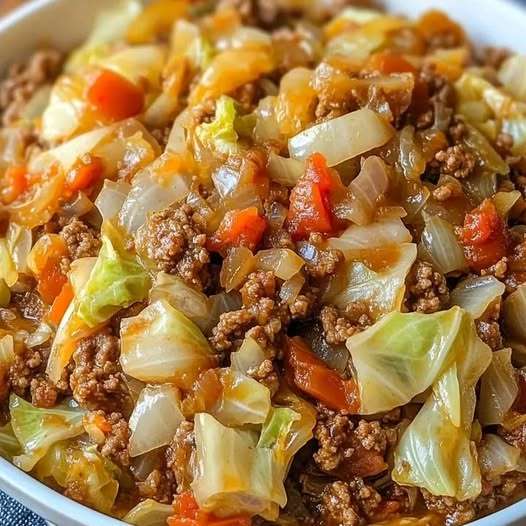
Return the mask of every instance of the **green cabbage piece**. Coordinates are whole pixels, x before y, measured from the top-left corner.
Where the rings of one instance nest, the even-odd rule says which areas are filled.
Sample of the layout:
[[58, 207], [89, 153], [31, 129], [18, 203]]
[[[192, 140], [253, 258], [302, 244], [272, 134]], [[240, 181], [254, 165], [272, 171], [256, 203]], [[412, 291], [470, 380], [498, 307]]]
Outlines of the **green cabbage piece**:
[[138, 504], [122, 519], [123, 521], [136, 526], [166, 526], [168, 517], [174, 514], [174, 509], [172, 505], [162, 504], [152, 499], [146, 499]]
[[10, 422], [0, 428], [0, 456], [6, 459], [11, 461], [13, 457], [21, 453], [21, 448], [19, 443], [13, 431], [11, 423]]
[[209, 123], [204, 123], [196, 128], [196, 134], [201, 143], [225, 155], [233, 152], [237, 150], [237, 145], [238, 135], [235, 129], [234, 124], [236, 117], [235, 101], [231, 98], [227, 96], [221, 96], [216, 103], [216, 108], [214, 120]]
[[448, 310], [430, 314], [392, 312], [366, 330], [350, 337], [346, 344], [351, 354], [360, 393], [360, 414], [371, 414], [389, 410], [407, 403], [415, 396], [430, 387], [436, 380], [452, 363], [458, 350], [456, 342], [465, 312], [457, 306]]
[[88, 327], [93, 327], [107, 320], [120, 309], [147, 298], [151, 282], [146, 270], [139, 264], [135, 255], [125, 250], [121, 244], [115, 229], [108, 224], [104, 224], [102, 232], [102, 246], [94, 267], [87, 282], [81, 291], [77, 300], [77, 310], [78, 316]]
[[96, 446], [76, 441], [70, 441], [66, 440], [53, 445], [42, 459], [37, 464], [34, 471], [36, 476], [44, 482], [55, 481], [61, 488], [68, 488], [73, 486], [81, 492], [84, 503], [104, 513], [108, 513], [111, 511], [119, 490], [119, 480], [120, 470], [111, 462], [98, 453]]
[[59, 441], [78, 436], [84, 432], [83, 421], [85, 411], [81, 410], [73, 400], [66, 401], [50, 409], [38, 408], [12, 393], [9, 402], [12, 429], [22, 449], [22, 454], [14, 457], [13, 462], [16, 466], [25, 471], [30, 471], [35, 465], [47, 452], [52, 445]]
[[401, 484], [425, 488], [434, 495], [451, 496], [461, 501], [479, 496], [481, 490], [481, 477], [475, 445], [471, 440], [471, 430], [475, 411], [476, 399], [475, 387], [480, 377], [491, 362], [491, 350], [477, 335], [473, 319], [465, 313], [455, 340], [455, 360], [433, 385], [433, 390], [420, 411], [405, 431], [395, 449], [392, 479]]

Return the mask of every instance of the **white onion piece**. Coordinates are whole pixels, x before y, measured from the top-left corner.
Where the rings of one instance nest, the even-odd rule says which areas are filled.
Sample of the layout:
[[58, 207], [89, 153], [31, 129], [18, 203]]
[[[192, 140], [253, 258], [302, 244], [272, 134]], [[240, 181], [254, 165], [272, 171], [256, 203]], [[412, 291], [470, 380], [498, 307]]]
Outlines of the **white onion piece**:
[[521, 196], [521, 192], [517, 190], [514, 190], [510, 192], [498, 192], [493, 196], [493, 200], [498, 213], [502, 217], [507, 217], [510, 211]]
[[389, 184], [389, 179], [385, 164], [378, 156], [370, 156], [363, 162], [359, 175], [349, 184], [349, 189], [351, 193], [351, 199], [350, 206], [346, 211], [346, 215], [341, 215], [342, 211], [335, 213], [340, 217], [351, 221], [359, 225], [364, 225], [370, 223], [373, 217], [377, 207], [378, 201], [387, 191]]
[[428, 255], [436, 270], [444, 274], [454, 271], [466, 268], [466, 263], [463, 251], [450, 223], [437, 216], [426, 217], [425, 226], [421, 236], [421, 242], [426, 254]]
[[450, 300], [452, 305], [458, 305], [471, 314], [474, 319], [481, 317], [492, 302], [503, 295], [505, 289], [505, 285], [493, 276], [470, 277], [460, 282], [451, 293]]
[[173, 307], [179, 310], [195, 323], [203, 330], [209, 329], [210, 323], [210, 314], [209, 316], [210, 303], [208, 297], [204, 294], [188, 285], [179, 278], [163, 272], [159, 272], [156, 277], [154, 284], [150, 292], [150, 301], [153, 302], [160, 299], [164, 299], [170, 303]]
[[289, 140], [289, 153], [292, 158], [304, 160], [314, 153], [319, 152], [325, 156], [328, 166], [333, 166], [383, 145], [389, 141], [394, 134], [394, 129], [375, 112], [367, 108], [363, 108], [328, 121], [317, 124], [301, 132]]
[[489, 479], [493, 479], [511, 471], [524, 471], [523, 463], [520, 458], [521, 454], [520, 450], [508, 444], [501, 438], [497, 435], [493, 434], [485, 434], [483, 443], [479, 449], [479, 463], [482, 474]]
[[221, 197], [223, 198], [228, 195], [233, 193], [239, 185], [241, 174], [239, 170], [232, 167], [227, 164], [222, 164], [212, 175], [212, 180], [216, 189]]
[[280, 142], [281, 136], [280, 129], [276, 115], [275, 106], [277, 97], [273, 96], [267, 96], [259, 101], [256, 111], [256, 122], [254, 130], [254, 136], [257, 142], [261, 143], [270, 142]]
[[282, 157], [272, 152], [269, 155], [267, 167], [267, 172], [271, 180], [288, 187], [294, 187], [305, 172], [305, 162], [295, 159]]
[[286, 220], [288, 213], [288, 208], [276, 201], [270, 205], [270, 208], [267, 213], [267, 218], [271, 231], [276, 231], [280, 230], [283, 226]]
[[339, 238], [330, 238], [328, 243], [331, 248], [342, 250], [345, 254], [353, 251], [374, 248], [381, 248], [387, 245], [400, 244], [412, 241], [411, 234], [400, 219], [387, 219], [374, 222], [364, 226], [356, 225], [352, 225], [345, 230]]
[[266, 359], [266, 355], [260, 345], [253, 339], [249, 337], [245, 337], [241, 346], [238, 351], [231, 353], [230, 357], [232, 370], [233, 369], [246, 375], [250, 369], [254, 369], [260, 366], [262, 362]]
[[272, 271], [276, 277], [287, 281], [299, 272], [304, 264], [304, 260], [294, 252], [292, 250], [284, 248], [285, 249], [274, 249], [262, 250], [257, 253], [255, 258], [256, 268], [263, 270]]
[[6, 242], [13, 262], [16, 268], [17, 272], [22, 273], [28, 272], [27, 260], [32, 247], [32, 231], [28, 228], [20, 226], [14, 222], [10, 222], [9, 226], [6, 233]]
[[52, 337], [53, 331], [49, 325], [42, 321], [35, 331], [27, 336], [24, 342], [27, 348], [31, 348], [39, 346], [47, 342]]
[[220, 273], [220, 283], [227, 293], [240, 286], [248, 275], [254, 270], [256, 262], [252, 252], [247, 248], [242, 246], [231, 248], [223, 261]]
[[184, 419], [180, 406], [180, 396], [179, 391], [175, 386], [168, 384], [156, 386], [146, 386], [141, 393], [129, 420], [129, 426], [132, 431], [129, 444], [129, 453], [132, 458], [169, 444], [173, 437], [179, 425]]
[[215, 45], [216, 49], [223, 51], [232, 48], [242, 48], [248, 46], [272, 46], [272, 41], [268, 32], [262, 30], [254, 27], [240, 26], [228, 34], [218, 39]]
[[524, 320], [526, 320], [526, 284], [522, 284], [503, 301], [503, 322], [506, 334], [511, 340], [515, 340], [522, 345], [526, 345], [526, 324]]
[[487, 369], [481, 377], [480, 393], [478, 403], [478, 419], [482, 425], [487, 425], [502, 424], [505, 415], [510, 409], [516, 398], [519, 390], [514, 369], [511, 363], [512, 349], [503, 349], [492, 353], [492, 361]]
[[166, 146], [166, 150], [175, 153], [183, 153], [186, 149], [186, 127], [189, 125], [191, 117], [191, 113], [187, 108], [179, 114], [174, 121], [169, 137], [168, 142]]
[[280, 289], [279, 294], [280, 299], [287, 304], [292, 305], [296, 300], [306, 280], [302, 273], [298, 272], [292, 277], [284, 282]]
[[78, 192], [74, 200], [63, 205], [62, 209], [65, 215], [69, 217], [79, 217], [83, 216], [87, 214], [92, 210], [94, 205], [92, 201], [88, 198], [86, 194], [82, 192]]
[[8, 369], [11, 364], [15, 362], [14, 344], [14, 340], [12, 335], [8, 334], [0, 338], [0, 366], [4, 371]]
[[240, 309], [242, 305], [240, 294], [236, 291], [232, 291], [228, 293], [224, 292], [210, 296], [210, 304], [211, 302], [210, 314], [211, 324], [213, 325], [217, 324], [219, 318], [222, 314]]
[[95, 201], [95, 205], [101, 214], [104, 220], [110, 220], [116, 217], [119, 213], [128, 194], [132, 186], [125, 182], [116, 182], [106, 179], [102, 188]]
[[504, 86], [508, 92], [521, 101], [526, 101], [526, 55], [513, 55], [504, 61], [498, 73], [498, 79]]

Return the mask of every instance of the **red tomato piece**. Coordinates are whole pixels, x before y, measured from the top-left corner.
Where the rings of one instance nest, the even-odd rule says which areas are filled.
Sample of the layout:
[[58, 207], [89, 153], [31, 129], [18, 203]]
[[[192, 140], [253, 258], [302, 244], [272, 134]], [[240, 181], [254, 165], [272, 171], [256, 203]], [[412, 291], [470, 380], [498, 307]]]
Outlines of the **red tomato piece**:
[[144, 92], [134, 84], [122, 76], [109, 70], [103, 70], [95, 79], [89, 87], [87, 94], [87, 99], [100, 113], [104, 118], [110, 121], [116, 121], [128, 118], [138, 114], [142, 111], [144, 104]]

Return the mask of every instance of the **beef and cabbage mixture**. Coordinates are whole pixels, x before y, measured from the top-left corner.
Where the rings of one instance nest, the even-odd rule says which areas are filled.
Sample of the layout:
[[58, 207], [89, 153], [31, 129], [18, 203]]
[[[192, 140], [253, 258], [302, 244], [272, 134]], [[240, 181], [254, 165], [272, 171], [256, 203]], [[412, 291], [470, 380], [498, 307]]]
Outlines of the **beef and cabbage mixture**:
[[10, 66], [0, 86], [0, 453], [16, 466], [74, 500], [138, 526], [435, 526], [464, 524], [521, 499], [526, 492], [526, 307], [526, 57], [503, 49], [475, 47], [459, 24], [440, 11], [430, 11], [413, 20], [340, 1], [244, 0], [197, 1], [155, 0], [144, 9], [138, 0], [123, 0], [99, 16], [87, 41], [68, 55], [49, 48], [38, 49], [26, 62]]

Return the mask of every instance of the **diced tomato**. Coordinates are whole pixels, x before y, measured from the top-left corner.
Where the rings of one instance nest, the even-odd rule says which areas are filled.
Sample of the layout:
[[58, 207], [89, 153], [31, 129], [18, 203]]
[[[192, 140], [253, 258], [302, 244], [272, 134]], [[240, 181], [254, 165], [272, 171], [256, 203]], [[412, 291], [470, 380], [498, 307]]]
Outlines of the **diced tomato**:
[[54, 324], [58, 326], [65, 312], [69, 306], [74, 296], [73, 290], [69, 281], [66, 281], [61, 290], [54, 300], [48, 315], [48, 319]]
[[19, 165], [15, 165], [7, 168], [4, 174], [2, 184], [1, 199], [4, 204], [9, 204], [13, 202], [29, 188], [29, 183], [27, 170], [25, 166]]
[[142, 111], [144, 104], [144, 92], [134, 84], [122, 76], [109, 70], [103, 70], [95, 79], [89, 87], [87, 94], [87, 99], [100, 113], [104, 118], [110, 121], [118, 121], [138, 114]]
[[461, 235], [461, 240], [464, 247], [465, 256], [471, 268], [477, 271], [479, 271], [496, 263], [506, 255], [508, 244], [508, 239], [504, 220], [499, 216], [494, 204], [491, 200], [485, 199], [481, 205], [466, 215]]
[[338, 199], [346, 191], [339, 178], [335, 172], [328, 169], [324, 156], [316, 152], [308, 160], [305, 174], [291, 191], [289, 209], [287, 219], [287, 228], [294, 239], [303, 239], [308, 237], [311, 232], [315, 232], [329, 234], [335, 231], [335, 222], [331, 210], [331, 203]]
[[355, 414], [359, 409], [360, 403], [357, 383], [353, 379], [345, 380], [335, 371], [331, 369], [313, 353], [309, 350], [305, 342], [300, 337], [288, 338], [286, 353], [286, 371], [289, 378], [296, 387], [325, 404], [329, 408], [337, 410], [344, 410]]
[[256, 207], [251, 207], [240, 210], [229, 211], [222, 220], [217, 230], [209, 240], [207, 246], [209, 250], [223, 253], [229, 248], [243, 246], [247, 247], [252, 250], [259, 244], [267, 225], [266, 219], [260, 216]]
[[372, 54], [364, 67], [365, 71], [377, 72], [386, 75], [394, 73], [416, 73], [416, 68], [403, 57], [399, 54], [387, 51]]
[[244, 516], [237, 516], [225, 518], [219, 518], [209, 513], [200, 510], [192, 492], [185, 492], [175, 498], [174, 503], [174, 507], [175, 515], [168, 518], [167, 522], [168, 526], [251, 526], [251, 518]]
[[85, 162], [81, 162], [69, 172], [66, 178], [66, 185], [67, 189], [74, 192], [76, 191], [85, 190], [93, 186], [102, 176], [104, 169], [102, 160], [99, 157], [91, 156]]

